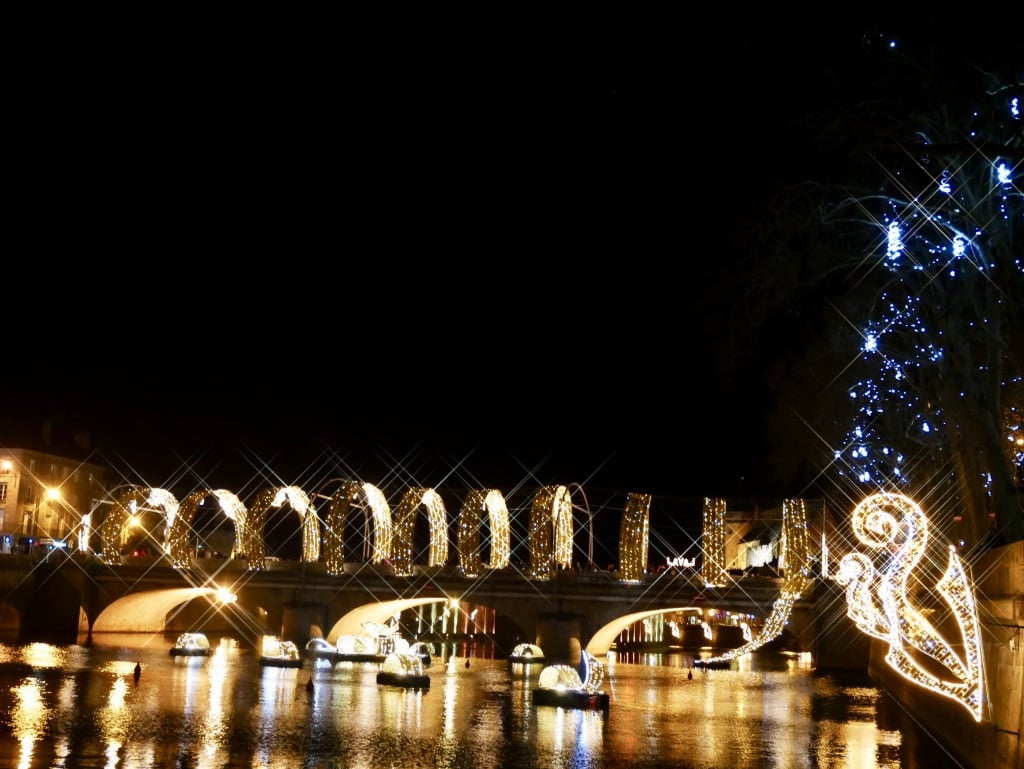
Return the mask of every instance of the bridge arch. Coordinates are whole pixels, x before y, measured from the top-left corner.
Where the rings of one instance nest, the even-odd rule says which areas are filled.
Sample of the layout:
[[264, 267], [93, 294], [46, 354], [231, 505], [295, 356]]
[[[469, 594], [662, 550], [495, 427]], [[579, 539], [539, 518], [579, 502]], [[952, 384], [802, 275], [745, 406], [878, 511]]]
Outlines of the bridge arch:
[[605, 655], [609, 652], [611, 645], [623, 631], [634, 623], [653, 616], [662, 615], [676, 612], [697, 611], [701, 610], [705, 607], [690, 605], [686, 606], [654, 609], [626, 614], [616, 618], [599, 628], [592, 636], [585, 646], [585, 650], [593, 656], [598, 657]]
[[451, 604], [451, 599], [443, 597], [422, 598], [397, 599], [389, 601], [375, 601], [353, 608], [335, 622], [326, 635], [326, 640], [334, 645], [340, 637], [348, 635], [356, 636], [362, 633], [365, 624], [385, 625], [391, 618], [405, 610], [434, 603], [445, 604]]
[[188, 587], [144, 591], [126, 595], [116, 600], [104, 608], [92, 623], [91, 633], [114, 632], [161, 632], [165, 630], [167, 614], [177, 606], [202, 596], [213, 597], [217, 595], [217, 589], [206, 587]]

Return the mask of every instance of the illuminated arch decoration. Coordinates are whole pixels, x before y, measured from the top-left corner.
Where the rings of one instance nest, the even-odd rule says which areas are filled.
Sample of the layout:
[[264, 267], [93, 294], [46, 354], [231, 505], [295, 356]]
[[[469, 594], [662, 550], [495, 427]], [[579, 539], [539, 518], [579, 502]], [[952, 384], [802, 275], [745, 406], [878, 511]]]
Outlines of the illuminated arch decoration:
[[393, 531], [391, 512], [383, 493], [372, 484], [344, 480], [331, 498], [325, 522], [324, 547], [324, 557], [327, 573], [339, 576], [344, 570], [344, 532], [350, 511], [354, 507], [362, 507], [367, 529], [372, 523], [373, 537], [372, 549], [370, 545], [370, 536], [367, 535], [364, 554], [369, 562], [382, 563], [389, 558], [392, 545]]
[[169, 537], [168, 552], [174, 566], [178, 568], [188, 568], [192, 553], [192, 523], [199, 506], [205, 499], [212, 496], [217, 500], [222, 511], [234, 524], [236, 539], [236, 556], [247, 524], [247, 512], [244, 505], [234, 493], [223, 489], [213, 490], [205, 489], [192, 492], [181, 502]]
[[172, 493], [166, 490], [158, 488], [152, 488], [146, 501], [146, 505], [160, 508], [164, 510], [165, 523], [162, 546], [165, 554], [170, 554], [170, 545], [171, 533], [175, 524], [179, 507], [178, 501]]
[[705, 498], [703, 503], [702, 560], [702, 577], [706, 586], [722, 586], [728, 583], [725, 565], [725, 526], [726, 500], [719, 498]]
[[394, 533], [394, 524], [390, 507], [383, 492], [377, 487], [368, 483], [363, 483], [362, 487], [372, 514], [374, 525], [373, 549], [371, 559], [372, 563], [382, 563], [389, 559], [393, 547]]
[[619, 563], [621, 580], [636, 582], [642, 581], [648, 562], [649, 514], [651, 495], [647, 494], [629, 493], [620, 526]]
[[[984, 696], [981, 635], [973, 589], [964, 565], [951, 545], [945, 572], [935, 586], [957, 623], [961, 637], [951, 645], [912, 603], [907, 590], [907, 582], [925, 552], [928, 538], [927, 518], [916, 502], [903, 495], [883, 493], [869, 496], [856, 507], [851, 515], [853, 530], [861, 543], [874, 549], [874, 556], [858, 552], [848, 554], [841, 560], [836, 580], [846, 587], [847, 613], [861, 631], [888, 643], [887, 664], [913, 683], [957, 701], [970, 712], [976, 721], [981, 722]], [[945, 674], [924, 668], [915, 658], [925, 654], [944, 668]]]
[[427, 509], [430, 534], [428, 566], [442, 566], [446, 563], [448, 547], [447, 522], [447, 511], [439, 494], [432, 489], [414, 487], [407, 490], [395, 511], [392, 554], [392, 564], [398, 577], [412, 575], [415, 514], [421, 504]]
[[539, 489], [532, 502], [529, 526], [530, 569], [532, 578], [546, 580], [551, 578], [554, 564], [567, 568], [571, 566], [573, 526], [571, 496], [565, 485], [543, 487]]
[[490, 562], [487, 568], [494, 569], [507, 567], [510, 560], [510, 532], [509, 515], [505, 499], [499, 491], [492, 489], [473, 489], [465, 498], [459, 516], [457, 548], [461, 570], [466, 577], [479, 577], [484, 568], [480, 556], [480, 531], [483, 519], [483, 512], [487, 511], [490, 534]]
[[123, 561], [121, 552], [123, 531], [125, 525], [139, 504], [143, 504], [148, 498], [150, 494], [150, 489], [145, 487], [131, 486], [118, 497], [114, 501], [113, 505], [98, 528], [102, 553], [102, 560], [109, 565], [121, 565]]
[[341, 575], [344, 570], [344, 531], [350, 509], [359, 503], [361, 492], [360, 483], [353, 481], [344, 481], [335, 493], [331, 496], [325, 521], [324, 542], [324, 559], [327, 573], [333, 575]]
[[[753, 651], [774, 640], [781, 635], [791, 615], [794, 604], [811, 586], [811, 555], [806, 515], [806, 506], [803, 500], [788, 499], [783, 501], [782, 545], [786, 563], [785, 578], [778, 598], [774, 601], [770, 612], [757, 635], [753, 638], [748, 627], [744, 627], [745, 643], [703, 662], [715, 662], [731, 660]], [[710, 627], [703, 622], [706, 637], [710, 639]], [[780, 557], [780, 568], [783, 561]]]
[[247, 558], [249, 569], [266, 569], [265, 527], [267, 514], [270, 509], [280, 507], [287, 502], [300, 518], [302, 530], [302, 562], [315, 562], [319, 559], [320, 542], [319, 525], [315, 513], [311, 511], [308, 496], [297, 486], [277, 487], [263, 489], [258, 495], [256, 501], [248, 512], [246, 524], [238, 533], [240, 542], [239, 555]]

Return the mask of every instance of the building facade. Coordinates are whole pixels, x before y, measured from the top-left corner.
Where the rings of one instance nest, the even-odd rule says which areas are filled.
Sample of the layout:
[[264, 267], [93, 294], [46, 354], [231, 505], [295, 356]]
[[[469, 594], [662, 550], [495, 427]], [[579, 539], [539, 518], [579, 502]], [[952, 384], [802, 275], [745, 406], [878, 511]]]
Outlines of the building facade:
[[100, 465], [83, 462], [63, 456], [22, 448], [0, 448], [0, 549], [10, 552], [30, 538], [36, 539], [46, 537], [65, 541], [72, 547], [78, 547], [77, 536], [83, 529], [83, 519], [87, 521], [104, 495], [106, 468]]

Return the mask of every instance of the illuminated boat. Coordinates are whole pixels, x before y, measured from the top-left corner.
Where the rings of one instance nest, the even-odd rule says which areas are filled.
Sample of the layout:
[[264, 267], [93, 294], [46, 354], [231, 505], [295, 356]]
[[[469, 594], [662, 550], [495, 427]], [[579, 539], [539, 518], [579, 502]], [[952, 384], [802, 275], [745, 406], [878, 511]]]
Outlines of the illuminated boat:
[[427, 689], [430, 685], [430, 679], [424, 670], [423, 661], [419, 654], [412, 652], [397, 652], [388, 654], [376, 678], [378, 684], [411, 688]]
[[510, 662], [529, 665], [533, 665], [538, 664], [543, 665], [545, 661], [545, 656], [543, 650], [535, 644], [521, 643], [514, 647], [508, 658]]
[[304, 661], [296, 645], [290, 641], [282, 641], [274, 637], [264, 637], [262, 651], [259, 662], [261, 666], [296, 668], [302, 667]]
[[604, 665], [587, 652], [583, 650], [583, 663], [585, 675], [582, 679], [574, 667], [566, 665], [554, 665], [543, 668], [540, 674], [537, 687], [532, 693], [532, 700], [535, 705], [607, 711], [610, 703], [610, 696], [600, 688], [605, 676]]
[[210, 652], [210, 644], [208, 639], [203, 633], [195, 632], [186, 632], [178, 636], [173, 647], [169, 651], [170, 656], [185, 656], [189, 657], [198, 656], [208, 656]]

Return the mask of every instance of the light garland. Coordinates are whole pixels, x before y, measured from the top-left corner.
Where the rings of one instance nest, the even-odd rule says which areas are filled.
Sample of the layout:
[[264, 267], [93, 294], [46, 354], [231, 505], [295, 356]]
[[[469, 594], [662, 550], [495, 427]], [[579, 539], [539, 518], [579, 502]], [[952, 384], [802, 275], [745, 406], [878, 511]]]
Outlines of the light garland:
[[[951, 546], [946, 570], [935, 586], [956, 620], [961, 635], [956, 644], [950, 644], [912, 603], [908, 594], [907, 582], [925, 552], [928, 538], [927, 517], [911, 498], [896, 494], [876, 494], [865, 499], [852, 512], [852, 523], [855, 534], [862, 543], [876, 550], [876, 559], [859, 552], [843, 556], [836, 579], [846, 587], [848, 615], [862, 631], [888, 643], [887, 664], [913, 683], [959, 702], [979, 721], [982, 717], [983, 699], [983, 668], [980, 626], [972, 588], [964, 564]], [[925, 669], [913, 656], [917, 651], [942, 664], [950, 676], [944, 677]], [[955, 648], [963, 648], [962, 657]]]
[[726, 500], [719, 498], [704, 498], [703, 509], [703, 529], [701, 542], [703, 555], [702, 570], [702, 577], [706, 586], [721, 586], [727, 584], [727, 574], [725, 568], [725, 534], [724, 529], [726, 509]]
[[648, 562], [649, 516], [651, 494], [628, 493], [620, 527], [619, 562], [620, 576], [625, 581], [639, 582], [643, 579]]
[[480, 555], [480, 530], [485, 509], [488, 513], [490, 535], [490, 562], [487, 568], [493, 569], [506, 567], [510, 560], [510, 529], [508, 509], [504, 498], [500, 491], [492, 489], [473, 489], [467, 495], [459, 514], [457, 548], [460, 565], [463, 574], [468, 577], [475, 577], [481, 575], [483, 568]]

